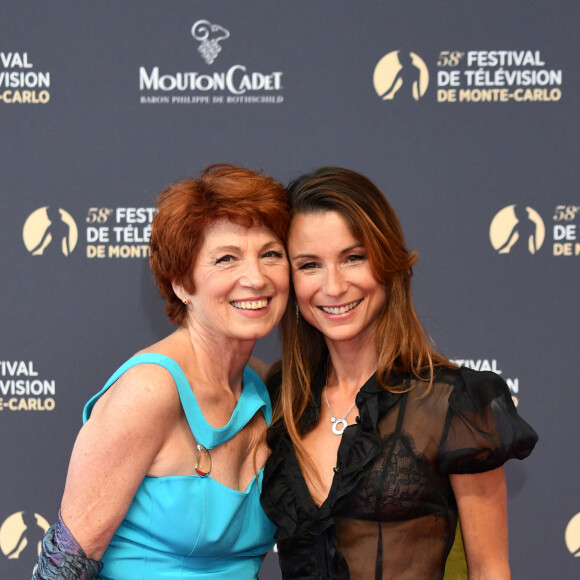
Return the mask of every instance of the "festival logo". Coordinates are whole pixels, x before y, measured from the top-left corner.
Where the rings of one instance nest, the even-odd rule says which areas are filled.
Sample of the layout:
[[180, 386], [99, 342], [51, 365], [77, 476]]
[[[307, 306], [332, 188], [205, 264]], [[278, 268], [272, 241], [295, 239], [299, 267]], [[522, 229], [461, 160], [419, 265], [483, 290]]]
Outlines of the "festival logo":
[[78, 239], [78, 230], [75, 221], [67, 211], [49, 206], [45, 206], [36, 210], [28, 216], [23, 228], [23, 238], [24, 244], [29, 253], [35, 256], [42, 255], [61, 254], [68, 257], [75, 249]]
[[546, 232], [544, 223], [540, 215], [532, 208], [528, 206], [523, 207], [513, 204], [502, 209], [495, 215], [491, 223], [489, 232], [490, 242], [498, 254], [516, 253], [527, 252], [532, 255], [536, 254], [543, 244]]
[[217, 24], [213, 24], [206, 20], [198, 20], [192, 27], [191, 34], [199, 43], [198, 51], [205, 62], [209, 65], [213, 64], [222, 49], [220, 41], [227, 39], [230, 35], [228, 30]]
[[149, 258], [149, 243], [152, 227], [152, 222], [156, 211], [154, 207], [90, 207], [86, 219], [86, 239], [87, 243], [86, 252], [87, 258]]
[[[432, 79], [437, 91], [430, 91], [437, 103], [494, 103], [557, 102], [563, 98], [564, 73], [562, 69], [548, 61], [541, 50], [512, 50], [508, 49], [464, 50], [440, 50], [433, 54], [423, 55], [436, 72]], [[401, 50], [388, 53], [380, 59], [374, 70], [373, 81], [376, 93], [383, 100], [421, 100], [425, 94], [430, 81], [428, 69], [423, 59], [415, 53]]]
[[562, 97], [563, 74], [562, 70], [551, 66], [544, 58], [540, 50], [497, 50], [441, 50], [437, 57], [437, 101], [441, 103], [460, 103], [553, 102], [559, 101]]
[[33, 563], [37, 559], [41, 549], [42, 540], [50, 525], [45, 518], [37, 513], [20, 511], [11, 515], [4, 521], [0, 527], [0, 550], [7, 559], [12, 560], [27, 560]]
[[0, 412], [41, 411], [53, 411], [55, 407], [56, 383], [55, 379], [48, 379], [40, 374], [35, 368], [34, 361], [28, 360], [0, 360]]
[[[61, 255], [68, 256], [72, 253], [80, 239], [86, 241], [86, 258], [149, 258], [149, 241], [152, 225], [152, 221], [156, 211], [154, 207], [89, 207], [84, 222], [80, 221], [80, 231], [71, 215], [63, 209], [46, 206], [36, 210], [29, 215], [24, 224], [23, 231], [24, 244], [29, 253], [34, 256]], [[6, 387], [0, 381], [0, 394], [6, 394]], [[0, 362], [0, 374], [4, 373], [2, 360]], [[2, 406], [0, 398], [0, 411]]]
[[379, 61], [374, 70], [373, 82], [376, 93], [382, 100], [407, 99], [420, 100], [425, 94], [429, 84], [429, 74], [428, 69], [423, 60], [416, 53], [399, 50], [388, 53]]
[[580, 512], [571, 519], [566, 528], [565, 533], [565, 540], [566, 546], [570, 553], [576, 558], [580, 557]]
[[551, 230], [552, 239], [546, 243], [552, 243], [552, 255], [567, 258], [580, 257], [580, 242], [578, 238], [578, 222], [580, 215], [580, 205], [568, 204], [557, 204], [554, 209], [552, 219], [554, 223], [551, 227], [546, 228], [544, 221], [538, 212], [529, 206], [512, 205], [504, 207], [495, 215], [490, 224], [489, 237], [491, 244], [498, 254], [534, 255], [539, 251]]
[[553, 227], [553, 255], [565, 257], [580, 256], [580, 243], [578, 240], [578, 224], [572, 222], [577, 222], [580, 215], [580, 205], [560, 204], [555, 207], [552, 221], [556, 222]]
[[0, 51], [0, 102], [7, 104], [46, 104], [50, 99], [50, 72], [35, 70], [34, 65], [27, 52], [8, 52]]

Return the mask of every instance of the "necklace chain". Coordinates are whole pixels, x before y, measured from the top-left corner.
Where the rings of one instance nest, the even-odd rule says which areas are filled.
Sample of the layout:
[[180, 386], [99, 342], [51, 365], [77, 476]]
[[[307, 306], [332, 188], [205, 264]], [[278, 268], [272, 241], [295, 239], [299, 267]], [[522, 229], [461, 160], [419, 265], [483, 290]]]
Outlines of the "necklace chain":
[[350, 412], [354, 407], [356, 403], [356, 400], [342, 417], [337, 419], [329, 403], [327, 396], [327, 386], [325, 383], [324, 390], [324, 396], [326, 404], [331, 414], [332, 432], [336, 435], [341, 435], [348, 424], [346, 418]]

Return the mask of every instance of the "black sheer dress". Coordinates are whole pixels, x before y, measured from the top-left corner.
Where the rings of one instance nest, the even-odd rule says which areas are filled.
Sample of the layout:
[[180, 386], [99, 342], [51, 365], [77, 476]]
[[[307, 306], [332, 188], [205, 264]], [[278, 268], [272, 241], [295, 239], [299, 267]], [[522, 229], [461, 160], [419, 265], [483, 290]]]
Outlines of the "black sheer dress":
[[[529, 455], [537, 440], [536, 432], [517, 414], [507, 384], [496, 373], [444, 368], [438, 371], [431, 390], [426, 394], [426, 384], [409, 376], [393, 375], [393, 384], [413, 385], [409, 393], [391, 393], [382, 388], [373, 375], [355, 397], [359, 413], [356, 423], [345, 428], [338, 451], [335, 473], [328, 497], [320, 507], [313, 502], [288, 436], [280, 422], [270, 429], [268, 437], [272, 453], [265, 467], [261, 504], [278, 529], [276, 537], [283, 579], [340, 579], [427, 580], [443, 578], [446, 559], [453, 543], [458, 515], [448, 473], [477, 473], [497, 468], [510, 458], [523, 459]], [[302, 418], [300, 428], [304, 434], [314, 425], [320, 414], [320, 403], [324, 377], [322, 372], [313, 385], [314, 400]]]

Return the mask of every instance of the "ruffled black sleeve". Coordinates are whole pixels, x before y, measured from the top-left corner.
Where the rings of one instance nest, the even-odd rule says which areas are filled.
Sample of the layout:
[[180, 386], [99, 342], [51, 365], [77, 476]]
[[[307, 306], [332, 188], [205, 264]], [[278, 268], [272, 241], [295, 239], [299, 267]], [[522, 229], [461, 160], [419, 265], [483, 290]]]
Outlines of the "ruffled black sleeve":
[[502, 465], [510, 458], [524, 459], [530, 454], [538, 439], [536, 432], [519, 415], [514, 405], [508, 386], [500, 376], [492, 372], [476, 371], [462, 367], [457, 381], [449, 397], [449, 406], [439, 450], [439, 471], [446, 473], [478, 473], [494, 469]]

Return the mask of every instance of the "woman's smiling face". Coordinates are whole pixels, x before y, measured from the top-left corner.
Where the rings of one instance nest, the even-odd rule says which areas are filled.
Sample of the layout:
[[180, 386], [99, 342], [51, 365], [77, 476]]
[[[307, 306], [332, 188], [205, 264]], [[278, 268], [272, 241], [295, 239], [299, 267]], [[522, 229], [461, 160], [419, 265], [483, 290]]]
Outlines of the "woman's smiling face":
[[288, 262], [283, 244], [270, 229], [260, 224], [249, 228], [224, 220], [218, 220], [207, 231], [193, 270], [193, 277], [196, 290], [193, 295], [188, 295], [180, 288], [175, 287], [177, 295], [188, 300], [188, 319], [195, 329], [217, 339], [256, 340], [268, 334], [280, 320], [286, 306], [289, 286]]
[[320, 331], [328, 342], [356, 341], [370, 339], [374, 340], [375, 324], [386, 298], [385, 286], [376, 280], [372, 272], [365, 247], [353, 235], [346, 221], [337, 211], [296, 214], [291, 223], [288, 240], [288, 250], [294, 287], [300, 311], [304, 319]]

